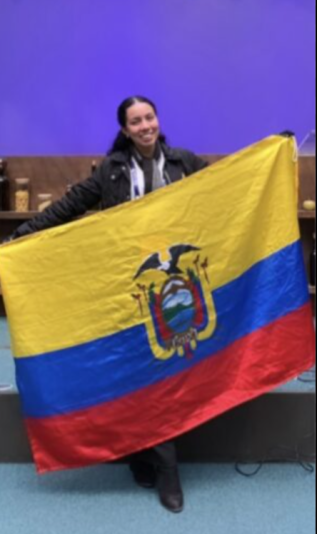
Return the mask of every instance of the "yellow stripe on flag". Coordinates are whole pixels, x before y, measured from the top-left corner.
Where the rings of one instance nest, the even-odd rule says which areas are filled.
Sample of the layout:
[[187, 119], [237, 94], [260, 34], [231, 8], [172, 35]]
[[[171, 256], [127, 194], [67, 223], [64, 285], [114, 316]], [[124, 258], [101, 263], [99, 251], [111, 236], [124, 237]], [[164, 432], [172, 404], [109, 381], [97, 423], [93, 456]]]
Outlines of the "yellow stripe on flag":
[[[144, 322], [133, 296], [136, 290], [135, 274], [148, 256], [160, 252], [163, 260], [168, 258], [167, 249], [174, 245], [187, 243], [200, 248], [201, 258], [209, 257], [207, 273], [211, 290], [218, 288], [238, 277], [253, 265], [297, 240], [299, 236], [297, 217], [297, 164], [294, 160], [294, 140], [281, 137], [270, 137], [198, 173], [193, 177], [155, 192], [141, 199], [69, 224], [41, 232], [0, 247], [0, 275], [11, 331], [14, 353], [16, 357], [32, 356], [94, 340], [131, 327]], [[179, 266], [185, 268], [189, 258], [194, 259], [195, 251], [181, 256]], [[157, 280], [163, 280], [166, 275], [157, 271]]]

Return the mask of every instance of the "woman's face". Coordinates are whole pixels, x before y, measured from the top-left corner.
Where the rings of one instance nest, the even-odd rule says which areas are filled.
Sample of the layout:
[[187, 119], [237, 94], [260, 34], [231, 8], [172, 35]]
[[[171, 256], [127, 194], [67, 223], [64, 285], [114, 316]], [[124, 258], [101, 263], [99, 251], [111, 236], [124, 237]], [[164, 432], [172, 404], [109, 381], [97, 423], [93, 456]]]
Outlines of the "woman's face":
[[160, 134], [158, 118], [153, 108], [149, 104], [137, 102], [128, 108], [126, 112], [126, 125], [123, 131], [131, 140], [141, 152], [147, 152], [154, 147]]

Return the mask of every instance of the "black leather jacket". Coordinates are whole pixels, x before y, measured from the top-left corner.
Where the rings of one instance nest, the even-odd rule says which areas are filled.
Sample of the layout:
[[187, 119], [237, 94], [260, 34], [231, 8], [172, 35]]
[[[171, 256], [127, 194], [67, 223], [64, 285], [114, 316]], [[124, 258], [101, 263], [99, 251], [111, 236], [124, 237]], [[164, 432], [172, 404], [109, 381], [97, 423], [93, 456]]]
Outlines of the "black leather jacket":
[[[104, 209], [110, 208], [130, 200], [131, 196], [129, 161], [129, 154], [125, 152], [116, 152], [104, 160], [91, 177], [77, 184], [63, 197], [33, 219], [19, 226], [11, 237], [13, 239], [39, 231], [63, 224], [83, 214], [98, 204]], [[207, 163], [191, 152], [179, 149], [172, 149], [165, 145], [161, 145], [165, 158], [164, 174], [168, 182], [175, 182], [206, 167]]]

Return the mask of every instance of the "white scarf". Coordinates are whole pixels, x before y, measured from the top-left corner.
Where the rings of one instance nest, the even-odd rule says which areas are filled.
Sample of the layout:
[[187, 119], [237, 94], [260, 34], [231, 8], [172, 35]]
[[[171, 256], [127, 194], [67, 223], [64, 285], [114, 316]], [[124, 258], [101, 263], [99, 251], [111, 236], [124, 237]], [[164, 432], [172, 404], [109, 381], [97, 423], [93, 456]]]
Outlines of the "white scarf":
[[[145, 181], [144, 172], [141, 166], [135, 157], [132, 157], [131, 160], [130, 175], [131, 179], [131, 200], [144, 196], [145, 192]], [[160, 155], [158, 160], [154, 159], [152, 161], [153, 167], [152, 190], [153, 191], [167, 185], [164, 175], [165, 158], [163, 153], [161, 150]]]

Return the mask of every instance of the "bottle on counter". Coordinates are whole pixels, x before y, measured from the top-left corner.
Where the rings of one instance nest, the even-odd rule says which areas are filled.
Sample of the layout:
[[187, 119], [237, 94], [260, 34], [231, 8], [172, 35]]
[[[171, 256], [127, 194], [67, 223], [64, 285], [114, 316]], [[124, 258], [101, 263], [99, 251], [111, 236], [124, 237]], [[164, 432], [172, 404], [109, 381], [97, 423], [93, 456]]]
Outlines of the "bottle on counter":
[[310, 285], [314, 287], [316, 287], [316, 235], [314, 232], [313, 237], [313, 243], [312, 250], [310, 256]]
[[2, 159], [0, 159], [0, 211], [10, 210], [9, 209], [9, 201], [8, 203], [9, 195], [9, 181], [7, 176], [6, 175], [6, 162]]
[[15, 212], [25, 212], [29, 211], [29, 201], [30, 197], [29, 192], [29, 178], [16, 178], [15, 181], [16, 185], [15, 198]]
[[91, 163], [91, 175], [93, 175], [97, 168], [97, 163], [94, 159]]
[[71, 191], [73, 184], [69, 182], [67, 182], [66, 187], [66, 188], [65, 192], [68, 193]]
[[52, 204], [52, 194], [48, 193], [41, 193], [37, 195], [38, 204], [37, 208], [39, 212], [42, 212], [43, 211]]

